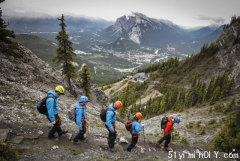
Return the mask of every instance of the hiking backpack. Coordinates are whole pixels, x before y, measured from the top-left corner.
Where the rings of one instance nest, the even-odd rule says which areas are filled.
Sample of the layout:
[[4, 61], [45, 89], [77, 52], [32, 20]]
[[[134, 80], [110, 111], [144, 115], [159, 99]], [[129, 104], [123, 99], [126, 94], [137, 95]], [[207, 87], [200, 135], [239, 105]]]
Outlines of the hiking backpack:
[[49, 98], [53, 98], [54, 99], [54, 103], [55, 103], [55, 99], [51, 96], [46, 96], [48, 97], [43, 98], [39, 104], [37, 105], [37, 109], [39, 112], [39, 113], [43, 114], [48, 115], [46, 104], [47, 99]]
[[107, 111], [113, 111], [114, 113], [113, 118], [115, 114], [116, 113], [112, 110], [107, 108], [108, 109], [102, 109], [100, 115], [101, 120], [104, 122], [106, 122], [106, 115]]
[[168, 117], [163, 117], [161, 123], [161, 129], [165, 129], [166, 127], [166, 125], [168, 121]]
[[76, 109], [75, 105], [71, 105], [70, 109], [68, 111], [68, 116], [70, 120], [75, 121], [76, 121]]
[[131, 132], [132, 130], [132, 123], [133, 121], [132, 120], [128, 120], [126, 124], [125, 122], [125, 127], [127, 130]]

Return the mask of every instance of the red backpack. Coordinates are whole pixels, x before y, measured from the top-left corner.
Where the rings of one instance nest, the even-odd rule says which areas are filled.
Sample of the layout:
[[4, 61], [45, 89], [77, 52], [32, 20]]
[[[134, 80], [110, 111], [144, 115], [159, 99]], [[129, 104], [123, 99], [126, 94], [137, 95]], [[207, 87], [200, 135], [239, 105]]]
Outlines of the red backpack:
[[125, 122], [125, 127], [127, 130], [131, 132], [132, 130], [132, 123], [133, 121], [132, 120], [128, 120], [126, 124]]

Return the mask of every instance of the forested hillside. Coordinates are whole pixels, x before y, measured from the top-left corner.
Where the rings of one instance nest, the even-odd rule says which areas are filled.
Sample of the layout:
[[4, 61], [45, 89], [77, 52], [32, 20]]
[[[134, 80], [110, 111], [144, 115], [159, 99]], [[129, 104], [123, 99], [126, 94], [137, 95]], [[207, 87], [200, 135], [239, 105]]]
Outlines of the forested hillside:
[[[209, 112], [220, 112], [221, 115], [226, 115], [230, 119], [221, 122], [226, 125], [220, 133], [215, 137], [214, 141], [215, 149], [229, 151], [234, 147], [239, 150], [240, 146], [239, 120], [240, 114], [239, 110], [240, 104], [239, 93], [240, 81], [240, 67], [239, 63], [240, 59], [240, 41], [239, 37], [240, 25], [240, 17], [233, 16], [230, 24], [226, 25], [220, 37], [216, 42], [209, 45], [206, 43], [198, 54], [189, 56], [184, 60], [180, 60], [176, 57], [161, 63], [154, 64], [147, 68], [137, 71], [149, 73], [150, 79], [143, 83], [133, 83], [129, 82], [126, 88], [123, 89], [122, 92], [111, 97], [111, 100], [115, 100], [119, 99], [123, 101], [124, 106], [120, 112], [120, 116], [124, 118], [129, 110], [132, 113], [141, 111], [146, 119], [166, 113], [168, 111], [182, 112], [186, 111], [190, 108], [196, 108], [209, 107]], [[141, 104], [142, 95], [148, 86], [153, 86], [153, 88], [163, 94], [162, 96], [157, 96], [148, 100], [147, 103]], [[140, 100], [140, 104], [136, 104], [136, 100]], [[230, 130], [232, 133], [227, 134]]]

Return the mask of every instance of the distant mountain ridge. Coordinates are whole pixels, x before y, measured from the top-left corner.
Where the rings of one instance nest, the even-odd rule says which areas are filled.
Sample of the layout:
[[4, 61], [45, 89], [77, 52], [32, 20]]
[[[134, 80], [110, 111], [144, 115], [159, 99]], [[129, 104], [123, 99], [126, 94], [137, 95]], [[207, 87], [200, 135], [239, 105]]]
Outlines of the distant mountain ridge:
[[147, 17], [144, 14], [132, 12], [133, 15], [127, 16], [125, 15], [117, 19], [116, 23], [102, 31], [101, 34], [102, 35], [111, 39], [113, 39], [121, 36], [122, 37], [128, 38], [141, 45], [159, 47], [165, 47], [169, 43], [179, 43], [179, 42], [188, 40], [191, 38], [186, 34], [185, 34], [184, 30], [170, 21], [166, 20], [159, 20]]
[[[49, 15], [44, 15], [47, 17], [32, 17], [34, 18], [28, 17], [4, 17], [5, 21], [10, 22], [10, 26], [9, 24], [8, 29], [13, 30], [17, 33], [21, 33], [40, 32], [55, 32], [59, 31], [59, 24], [58, 17], [54, 17]], [[114, 22], [103, 20], [105, 19], [95, 18], [97, 19], [87, 17], [73, 16], [69, 15], [65, 15], [65, 18], [67, 26], [68, 31], [79, 31], [82, 29], [94, 28], [97, 29], [103, 29], [114, 23]]]
[[[215, 26], [207, 26], [203, 27], [193, 30], [186, 30], [168, 20], [150, 18], [145, 15], [141, 13], [137, 13], [133, 12], [132, 15], [125, 15], [117, 19], [114, 25], [111, 26], [100, 32], [100, 35], [104, 37], [113, 41], [120, 37], [128, 38], [137, 43], [143, 46], [158, 47], [162, 48], [166, 47], [170, 44], [172, 45], [185, 43], [189, 41], [197, 40], [208, 36], [213, 33], [218, 26], [214, 25]], [[215, 41], [217, 38], [212, 41], [211, 42]], [[201, 44], [199, 48], [204, 44]]]
[[218, 25], [212, 25], [208, 26], [205, 26], [197, 29], [189, 30], [189, 33], [193, 39], [197, 38], [201, 38], [206, 36], [212, 33], [216, 30], [219, 29], [220, 26]]
[[[184, 29], [170, 21], [165, 19], [156, 19], [148, 17], [141, 13], [134, 12], [130, 15], [125, 15], [118, 18], [115, 23], [104, 20], [103, 19], [87, 17], [80, 17], [71, 15], [65, 15], [65, 20], [67, 27], [67, 31], [71, 37], [73, 37], [76, 44], [82, 43], [97, 44], [101, 44], [105, 46], [109, 49], [122, 50], [132, 49], [131, 46], [135, 49], [137, 45], [129, 41], [132, 45], [122, 46], [124, 49], [120, 49], [121, 45], [114, 45], [114, 42], [119, 40], [120, 37], [126, 40], [128, 39], [136, 43], [140, 46], [155, 48], [162, 48], [167, 50], [168, 46], [176, 49], [176, 51], [185, 54], [198, 53], [204, 44], [214, 42], [220, 35], [223, 27], [218, 28], [216, 32], [215, 30], [217, 26], [212, 26], [212, 25], [188, 30]], [[56, 17], [51, 16], [47, 14], [39, 14], [43, 17], [41, 18], [34, 17], [30, 18], [19, 15], [19, 17], [6, 17], [6, 21], [11, 22], [7, 29], [14, 30], [16, 34], [22, 33], [30, 33], [55, 42], [55, 37], [59, 29], [59, 23]]]

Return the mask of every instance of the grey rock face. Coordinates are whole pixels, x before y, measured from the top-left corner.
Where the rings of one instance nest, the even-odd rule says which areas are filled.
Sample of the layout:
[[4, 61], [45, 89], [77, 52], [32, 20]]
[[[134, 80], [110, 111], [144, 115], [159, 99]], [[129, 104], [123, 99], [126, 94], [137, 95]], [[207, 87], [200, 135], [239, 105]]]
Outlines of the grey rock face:
[[147, 16], [140, 13], [133, 12], [132, 15], [125, 15], [117, 19], [115, 24], [109, 27], [105, 30], [104, 31], [108, 36], [113, 37], [125, 37], [130, 39], [138, 44], [158, 47], [165, 46], [169, 43], [179, 42], [185, 40], [189, 39], [190, 37], [186, 35], [182, 29], [178, 26], [167, 20], [162, 20], [147, 17]]
[[235, 77], [235, 85], [234, 89], [239, 91], [240, 87], [240, 62], [240, 37], [239, 33], [240, 29], [240, 23], [238, 22], [235, 23], [224, 30], [219, 38], [216, 42], [216, 44], [219, 48], [219, 50], [217, 54], [217, 58], [219, 59], [219, 66], [218, 68], [220, 73], [224, 73], [224, 69], [232, 69], [231, 73], [231, 77]]

